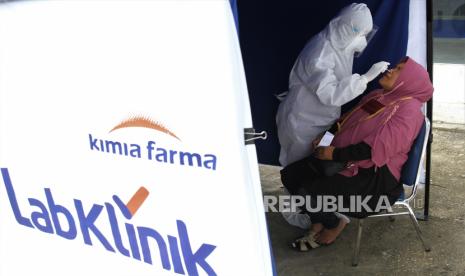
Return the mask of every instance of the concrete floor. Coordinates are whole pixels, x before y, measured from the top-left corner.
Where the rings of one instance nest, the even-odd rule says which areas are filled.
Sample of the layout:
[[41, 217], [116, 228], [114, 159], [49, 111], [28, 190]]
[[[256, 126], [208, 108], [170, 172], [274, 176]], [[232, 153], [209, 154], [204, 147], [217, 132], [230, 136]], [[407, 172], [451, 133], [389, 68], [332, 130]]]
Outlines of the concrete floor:
[[[362, 238], [360, 261], [358, 267], [351, 267], [352, 251], [356, 236], [356, 220], [349, 224], [334, 244], [303, 253], [294, 251], [289, 247], [289, 243], [297, 237], [303, 234], [302, 230], [287, 224], [279, 213], [267, 213], [267, 218], [277, 269], [278, 275], [461, 275], [465, 276], [465, 130], [451, 131], [444, 128], [433, 130], [434, 138], [432, 153], [432, 176], [430, 210], [430, 220], [420, 222], [420, 226], [426, 238], [432, 246], [432, 251], [427, 253], [423, 249], [410, 220], [406, 217], [399, 217], [392, 223], [386, 218], [374, 218], [366, 221]], [[276, 195], [282, 192], [279, 176], [279, 167], [261, 166], [260, 170], [263, 191], [264, 195]], [[420, 190], [418, 205], [422, 205], [423, 194]]]

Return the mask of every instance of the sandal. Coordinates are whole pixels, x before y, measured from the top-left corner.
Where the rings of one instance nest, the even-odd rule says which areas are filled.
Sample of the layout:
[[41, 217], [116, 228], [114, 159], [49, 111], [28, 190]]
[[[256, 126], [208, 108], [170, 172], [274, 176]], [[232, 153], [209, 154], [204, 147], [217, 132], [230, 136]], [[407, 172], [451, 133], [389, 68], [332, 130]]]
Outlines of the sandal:
[[311, 231], [308, 234], [294, 241], [291, 245], [294, 249], [300, 252], [305, 252], [310, 250], [316, 248], [320, 247], [320, 244], [315, 241], [315, 235], [318, 233]]

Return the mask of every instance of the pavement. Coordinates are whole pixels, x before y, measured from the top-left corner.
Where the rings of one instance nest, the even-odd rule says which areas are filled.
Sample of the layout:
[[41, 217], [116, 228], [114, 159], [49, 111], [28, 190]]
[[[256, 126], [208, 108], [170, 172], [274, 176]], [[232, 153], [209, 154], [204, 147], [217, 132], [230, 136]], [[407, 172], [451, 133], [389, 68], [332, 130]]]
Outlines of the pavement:
[[[435, 38], [433, 41], [433, 82], [435, 89], [433, 97], [433, 119], [442, 123], [460, 125], [465, 125], [465, 39], [455, 39]], [[454, 128], [456, 126], [449, 126]]]
[[[279, 212], [266, 214], [278, 275], [426, 275], [465, 275], [465, 131], [458, 131], [447, 127], [439, 128], [433, 127], [431, 186], [430, 213], [428, 221], [420, 221], [420, 226], [426, 239], [430, 242], [432, 248], [431, 252], [425, 252], [408, 217], [404, 216], [397, 217], [393, 223], [386, 218], [373, 218], [365, 221], [362, 239], [359, 266], [352, 267], [351, 262], [356, 235], [356, 219], [349, 224], [333, 245], [318, 248], [309, 252], [296, 252], [290, 248], [289, 243], [304, 233], [301, 229], [288, 225]], [[283, 193], [279, 175], [280, 167], [260, 165], [262, 187], [264, 195], [278, 195]], [[424, 193], [420, 189], [415, 206], [415, 211], [422, 212]]]

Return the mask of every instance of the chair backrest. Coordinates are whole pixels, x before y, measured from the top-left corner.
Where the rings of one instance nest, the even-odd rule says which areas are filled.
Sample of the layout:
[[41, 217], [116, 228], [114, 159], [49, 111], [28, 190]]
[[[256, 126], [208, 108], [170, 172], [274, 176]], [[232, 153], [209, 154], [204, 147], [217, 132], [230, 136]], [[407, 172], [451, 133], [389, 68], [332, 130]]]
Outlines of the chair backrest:
[[429, 121], [425, 116], [425, 120], [419, 133], [413, 144], [409, 153], [408, 158], [402, 169], [401, 174], [401, 182], [406, 185], [411, 186], [416, 185], [419, 181], [421, 171], [420, 169], [422, 158], [426, 151], [426, 147], [428, 140], [430, 125]]

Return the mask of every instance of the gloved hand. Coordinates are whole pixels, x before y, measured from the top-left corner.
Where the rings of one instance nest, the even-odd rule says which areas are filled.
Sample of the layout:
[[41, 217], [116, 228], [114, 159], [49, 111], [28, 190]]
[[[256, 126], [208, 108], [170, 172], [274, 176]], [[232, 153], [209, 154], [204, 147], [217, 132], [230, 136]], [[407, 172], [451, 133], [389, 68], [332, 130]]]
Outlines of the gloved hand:
[[390, 64], [389, 62], [382, 61], [377, 63], [376, 63], [363, 75], [361, 75], [367, 79], [367, 82], [369, 82], [376, 78], [379, 74], [387, 70], [387, 69]]

